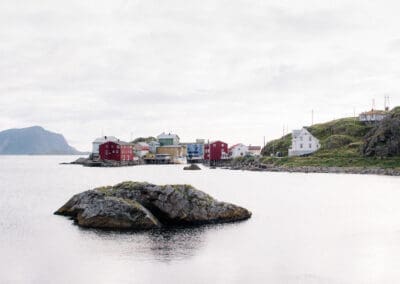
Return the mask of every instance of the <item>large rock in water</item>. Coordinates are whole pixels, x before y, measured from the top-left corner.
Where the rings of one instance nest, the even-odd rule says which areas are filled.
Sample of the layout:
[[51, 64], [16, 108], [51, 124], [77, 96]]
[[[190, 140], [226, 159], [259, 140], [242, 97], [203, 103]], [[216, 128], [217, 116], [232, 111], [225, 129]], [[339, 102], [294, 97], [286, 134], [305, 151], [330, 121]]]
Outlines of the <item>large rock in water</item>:
[[366, 134], [364, 143], [362, 151], [365, 156], [374, 156], [381, 157], [400, 156], [400, 108], [395, 108], [390, 114], [377, 125]]
[[209, 195], [188, 185], [170, 185], [160, 186], [148, 183], [132, 182], [123, 182], [114, 186], [96, 188], [73, 196], [67, 203], [54, 213], [58, 215], [69, 216], [76, 220], [78, 225], [86, 227], [110, 229], [150, 229], [162, 226], [181, 225], [191, 225], [240, 221], [251, 217], [251, 212], [244, 208], [228, 203], [217, 201]]

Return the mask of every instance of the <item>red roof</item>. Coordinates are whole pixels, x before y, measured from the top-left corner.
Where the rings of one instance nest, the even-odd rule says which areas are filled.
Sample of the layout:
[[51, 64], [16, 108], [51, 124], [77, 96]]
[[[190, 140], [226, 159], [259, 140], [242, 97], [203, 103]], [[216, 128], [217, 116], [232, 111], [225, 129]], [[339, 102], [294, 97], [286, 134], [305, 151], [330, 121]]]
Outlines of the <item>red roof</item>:
[[256, 151], [257, 150], [261, 150], [261, 146], [248, 146], [248, 149], [251, 150]]

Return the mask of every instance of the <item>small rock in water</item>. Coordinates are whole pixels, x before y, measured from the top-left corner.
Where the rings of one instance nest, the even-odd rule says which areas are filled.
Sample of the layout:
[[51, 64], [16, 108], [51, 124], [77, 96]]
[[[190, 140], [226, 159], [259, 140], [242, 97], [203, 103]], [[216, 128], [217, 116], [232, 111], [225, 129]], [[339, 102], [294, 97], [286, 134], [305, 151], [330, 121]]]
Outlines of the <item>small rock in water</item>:
[[152, 184], [128, 181], [112, 186], [96, 188], [73, 196], [68, 202], [54, 213], [58, 215], [70, 216], [81, 226], [94, 228], [124, 230], [139, 230], [157, 228], [162, 226], [181, 225], [193, 225], [232, 222], [245, 220], [251, 217], [251, 212], [244, 208], [229, 203], [217, 201], [209, 195], [188, 185], [170, 185], [160, 186]]
[[194, 164], [192, 164], [189, 166], [184, 167], [184, 170], [201, 170], [201, 169], [198, 165]]

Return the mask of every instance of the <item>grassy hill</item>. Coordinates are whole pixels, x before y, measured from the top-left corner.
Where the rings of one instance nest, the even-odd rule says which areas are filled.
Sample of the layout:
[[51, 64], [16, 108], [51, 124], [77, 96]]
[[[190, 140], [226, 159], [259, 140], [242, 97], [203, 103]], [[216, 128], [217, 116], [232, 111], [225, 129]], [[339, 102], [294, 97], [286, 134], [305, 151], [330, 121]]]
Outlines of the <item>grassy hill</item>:
[[[318, 124], [305, 128], [311, 133], [320, 140], [321, 145], [321, 149], [312, 155], [305, 157], [288, 157], [288, 149], [291, 144], [291, 134], [284, 136], [279, 139], [269, 142], [262, 151], [263, 157], [261, 161], [268, 164], [292, 166], [327, 166], [350, 167], [372, 167], [395, 168], [400, 168], [400, 157], [383, 158], [369, 157], [362, 156], [362, 147], [364, 144], [364, 138], [369, 131], [374, 127], [360, 123], [356, 118], [343, 118], [325, 123]], [[275, 157], [271, 157], [271, 153], [281, 152], [283, 157], [279, 158]]]

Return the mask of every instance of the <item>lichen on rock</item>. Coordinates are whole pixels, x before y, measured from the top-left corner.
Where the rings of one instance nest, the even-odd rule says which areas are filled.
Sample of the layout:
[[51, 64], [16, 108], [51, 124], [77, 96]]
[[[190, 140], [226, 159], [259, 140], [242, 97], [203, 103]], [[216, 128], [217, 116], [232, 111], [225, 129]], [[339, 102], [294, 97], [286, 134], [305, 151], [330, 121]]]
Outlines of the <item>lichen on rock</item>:
[[79, 226], [108, 229], [148, 229], [174, 225], [192, 225], [238, 221], [247, 219], [251, 217], [251, 212], [244, 208], [228, 203], [218, 201], [209, 195], [189, 185], [168, 185], [160, 186], [148, 183], [126, 181], [113, 186], [101, 187], [80, 193], [74, 196], [63, 206], [55, 212], [55, 214], [69, 216], [73, 218]]

